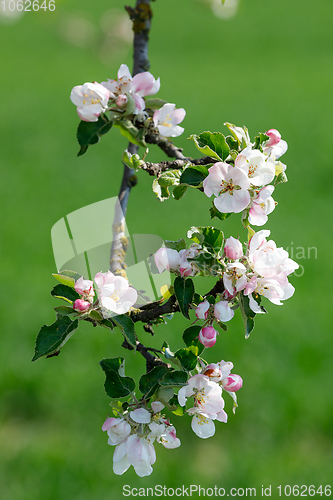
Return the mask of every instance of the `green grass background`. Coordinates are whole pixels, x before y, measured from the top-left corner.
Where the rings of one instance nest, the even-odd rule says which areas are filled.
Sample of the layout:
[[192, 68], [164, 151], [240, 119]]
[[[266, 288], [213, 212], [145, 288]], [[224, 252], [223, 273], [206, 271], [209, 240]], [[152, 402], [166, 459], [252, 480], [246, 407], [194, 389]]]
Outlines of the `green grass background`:
[[[75, 135], [78, 118], [68, 96], [73, 85], [114, 78], [120, 63], [133, 64], [130, 45], [111, 38], [109, 50], [100, 55], [106, 36], [99, 21], [107, 9], [122, 9], [123, 1], [57, 0], [54, 13], [28, 12], [15, 23], [0, 24], [1, 70], [0, 128], [1, 198], [1, 278], [0, 397], [0, 496], [2, 500], [102, 500], [122, 498], [122, 485], [145, 487], [160, 484], [169, 487], [196, 484], [206, 487], [256, 487], [258, 497], [262, 486], [272, 485], [274, 499], [277, 485], [324, 485], [332, 483], [332, 374], [332, 169], [333, 7], [331, 0], [304, 1], [298, 0], [242, 0], [237, 15], [227, 22], [215, 18], [207, 5], [197, 0], [159, 0], [153, 3], [154, 15], [150, 41], [151, 72], [163, 82], [158, 96], [186, 109], [185, 132], [176, 142], [189, 155], [196, 156], [194, 145], [185, 139], [191, 134], [207, 130], [226, 132], [224, 121], [248, 126], [252, 138], [260, 131], [277, 128], [290, 145], [284, 158], [290, 183], [276, 188], [275, 199], [280, 203], [266, 224], [278, 245], [295, 249], [293, 257], [305, 268], [303, 276], [290, 278], [296, 288], [295, 296], [280, 307], [267, 303], [269, 315], [257, 319], [256, 329], [246, 342], [238, 313], [226, 333], [221, 333], [215, 348], [207, 352], [208, 361], [231, 360], [244, 380], [236, 416], [231, 413], [231, 401], [227, 401], [228, 424], [217, 424], [215, 437], [202, 441], [191, 432], [189, 418], [171, 417], [183, 446], [171, 451], [156, 444], [157, 459], [152, 476], [139, 479], [131, 468], [123, 477], [112, 473], [112, 450], [100, 428], [109, 411], [109, 400], [103, 389], [104, 375], [97, 363], [103, 358], [122, 355], [120, 334], [83, 325], [57, 357], [31, 363], [35, 337], [41, 325], [53, 323], [55, 300], [49, 295], [55, 270], [50, 237], [51, 226], [63, 216], [81, 207], [117, 195], [123, 169], [119, 160], [127, 142], [115, 129], [83, 157], [78, 159]], [[126, 222], [131, 233], [152, 233], [169, 240], [184, 237], [190, 225], [209, 225], [209, 199], [194, 190], [179, 202], [170, 200], [160, 204], [151, 190], [151, 178], [139, 172], [139, 182], [131, 194]], [[159, 348], [165, 337], [174, 350], [181, 347], [181, 333], [188, 323], [180, 317], [156, 329], [155, 340], [139, 329], [143, 342]], [[63, 35], [71, 21], [79, 18], [90, 27], [91, 41], [79, 47]], [[215, 223], [228, 235], [246, 237], [236, 215], [222, 223]], [[144, 370], [144, 359], [127, 351], [127, 373], [135, 377]], [[165, 159], [164, 154], [150, 148], [149, 161]], [[297, 247], [318, 249], [305, 257]]]

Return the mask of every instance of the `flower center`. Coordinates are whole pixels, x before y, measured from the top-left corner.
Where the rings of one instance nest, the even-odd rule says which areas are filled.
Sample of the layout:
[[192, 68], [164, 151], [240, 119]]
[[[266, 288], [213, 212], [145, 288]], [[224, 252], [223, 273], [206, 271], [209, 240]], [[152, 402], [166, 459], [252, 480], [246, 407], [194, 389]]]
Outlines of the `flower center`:
[[83, 105], [86, 105], [87, 101], [92, 105], [97, 104], [102, 101], [100, 100], [102, 99], [94, 97], [94, 94], [91, 92], [90, 98], [88, 94], [84, 94], [83, 96], [85, 99], [83, 101]]
[[169, 114], [168, 113], [165, 119], [161, 124], [163, 126], [171, 128], [172, 127], [171, 118]]
[[249, 167], [249, 171], [248, 175], [251, 176], [254, 174], [257, 168], [257, 165], [250, 165]]
[[222, 189], [220, 192], [220, 194], [227, 192], [231, 195], [233, 194], [233, 190], [235, 187], [232, 181], [232, 179], [231, 178], [228, 182], [223, 180], [222, 181], [221, 185]]

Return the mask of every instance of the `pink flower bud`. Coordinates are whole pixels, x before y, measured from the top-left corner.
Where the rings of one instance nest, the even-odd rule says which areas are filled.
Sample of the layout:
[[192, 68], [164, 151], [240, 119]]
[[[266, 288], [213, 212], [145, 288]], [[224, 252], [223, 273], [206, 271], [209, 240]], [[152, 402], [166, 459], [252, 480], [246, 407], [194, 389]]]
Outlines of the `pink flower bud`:
[[118, 107], [122, 108], [122, 107], [126, 106], [128, 99], [126, 95], [122, 94], [120, 94], [117, 99], [116, 103]]
[[207, 319], [210, 306], [209, 302], [208, 301], [204, 301], [197, 306], [195, 313], [197, 318], [200, 319], [205, 320]]
[[281, 139], [281, 134], [275, 129], [271, 129], [267, 131], [266, 134], [269, 138], [268, 142], [266, 143], [265, 147], [270, 147], [275, 145], [279, 143]]
[[224, 248], [224, 250], [226, 257], [232, 260], [236, 260], [243, 256], [243, 250], [242, 245], [239, 240], [234, 238], [231, 235], [226, 241]]
[[203, 375], [210, 377], [211, 380], [215, 382], [217, 382], [221, 380], [222, 378], [222, 372], [218, 364], [216, 363], [211, 363], [206, 367], [204, 373], [203, 371]]
[[235, 392], [239, 390], [242, 386], [243, 382], [242, 378], [238, 375], [234, 374], [230, 374], [229, 376], [223, 379], [222, 380], [222, 385], [225, 390], [231, 392]]
[[83, 299], [78, 299], [76, 300], [75, 301], [73, 307], [76, 311], [83, 312], [87, 312], [91, 305], [90, 302], [82, 300]]
[[207, 327], [202, 328], [199, 333], [199, 341], [203, 344], [205, 348], [213, 347], [215, 345], [216, 341], [216, 337], [219, 333], [211, 326], [207, 326]]
[[90, 297], [94, 296], [93, 281], [89, 280], [84, 280], [82, 275], [76, 282], [75, 285], [75, 291], [81, 295], [85, 296], [84, 298]]

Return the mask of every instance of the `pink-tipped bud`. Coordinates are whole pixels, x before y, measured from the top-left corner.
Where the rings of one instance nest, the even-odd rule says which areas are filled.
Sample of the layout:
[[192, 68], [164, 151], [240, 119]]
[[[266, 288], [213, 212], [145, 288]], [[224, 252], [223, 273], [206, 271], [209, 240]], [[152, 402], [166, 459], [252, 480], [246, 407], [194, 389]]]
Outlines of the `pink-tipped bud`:
[[195, 313], [197, 318], [202, 320], [206, 320], [208, 316], [210, 305], [208, 301], [204, 301], [197, 306]]
[[266, 134], [269, 138], [269, 139], [265, 146], [268, 147], [269, 147], [273, 146], [279, 143], [281, 139], [281, 134], [275, 129], [269, 129], [266, 133]]
[[116, 102], [117, 106], [121, 108], [126, 106], [128, 99], [126, 95], [122, 94], [121, 93], [118, 97]]
[[91, 305], [90, 302], [82, 300], [83, 299], [78, 299], [76, 300], [75, 301], [73, 307], [76, 311], [80, 312], [84, 312], [88, 311]]
[[242, 245], [238, 239], [236, 239], [231, 236], [226, 241], [224, 248], [224, 252], [227, 258], [228, 258], [232, 260], [236, 260], [243, 256], [243, 250]]
[[210, 363], [205, 369], [203, 373], [203, 375], [210, 377], [211, 380], [215, 382], [217, 382], [221, 380], [222, 378], [222, 372], [218, 364], [214, 363]]
[[202, 328], [199, 333], [199, 341], [203, 344], [205, 348], [213, 347], [215, 345], [216, 341], [216, 337], [219, 333], [211, 326], [207, 326], [207, 327]]
[[243, 381], [241, 377], [240, 376], [235, 374], [232, 374], [222, 380], [222, 385], [225, 390], [231, 392], [235, 392], [239, 390], [242, 386], [243, 385]]

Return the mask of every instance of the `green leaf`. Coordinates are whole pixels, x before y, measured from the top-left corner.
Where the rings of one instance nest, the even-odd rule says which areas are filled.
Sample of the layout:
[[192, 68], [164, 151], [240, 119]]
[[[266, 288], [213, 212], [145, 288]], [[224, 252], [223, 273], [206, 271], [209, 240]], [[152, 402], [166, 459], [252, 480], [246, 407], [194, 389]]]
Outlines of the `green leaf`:
[[112, 331], [116, 325], [111, 320], [107, 319], [103, 319], [100, 323], [100, 326], [111, 329]]
[[35, 349], [35, 353], [32, 361], [34, 361], [45, 355], [51, 355], [59, 351], [61, 348], [69, 339], [74, 333], [78, 326], [78, 320], [73, 321], [67, 316], [62, 316], [58, 315], [56, 320], [51, 326], [43, 325], [38, 334], [36, 340]]
[[189, 314], [189, 306], [192, 300], [194, 292], [194, 284], [191, 278], [184, 279], [183, 277], [177, 276], [174, 282], [174, 291], [180, 308], [182, 313], [186, 318], [190, 319]]
[[156, 400], [161, 402], [166, 405], [174, 395], [174, 392], [172, 387], [164, 386], [166, 387], [159, 386], [156, 392]]
[[168, 187], [164, 187], [160, 186], [160, 185], [157, 178], [153, 180], [152, 188], [156, 195], [158, 199], [162, 202], [170, 197], [170, 193]]
[[104, 386], [106, 392], [109, 397], [114, 398], [119, 398], [127, 396], [133, 393], [135, 389], [135, 382], [132, 378], [124, 376], [124, 367], [125, 363], [124, 358], [118, 357], [120, 358], [112, 358], [104, 359], [100, 362], [100, 366], [101, 366], [106, 375], [106, 378]]
[[230, 149], [227, 143], [223, 134], [219, 132], [211, 132], [207, 131], [197, 135], [195, 134], [191, 135], [189, 139], [194, 140], [196, 146], [199, 151], [206, 155], [222, 161], [226, 160], [230, 153]]
[[59, 284], [55, 286], [51, 292], [51, 295], [57, 298], [60, 298], [66, 301], [66, 302], [73, 303], [76, 299], [80, 299], [81, 297], [74, 289], [66, 285], [60, 284]]
[[180, 185], [176, 186], [175, 186], [174, 190], [173, 188], [172, 196], [175, 200], [179, 200], [183, 197], [186, 192], [188, 188], [188, 186]]
[[235, 151], [238, 152], [239, 144], [238, 140], [234, 139], [232, 136], [228, 135], [225, 139], [231, 151]]
[[277, 185], [281, 183], [285, 183], [288, 182], [288, 179], [284, 171], [281, 171], [276, 177], [274, 183], [274, 185]]
[[184, 342], [188, 347], [193, 345], [197, 345], [197, 344], [199, 333], [202, 328], [202, 326], [198, 325], [195, 325], [191, 326], [185, 330], [182, 337], [183, 337]]
[[136, 338], [134, 324], [132, 320], [129, 316], [123, 315], [119, 315], [117, 316], [113, 316], [112, 319], [120, 329], [125, 338], [134, 349], [136, 349]]
[[54, 308], [56, 312], [59, 316], [67, 316], [73, 314], [75, 314], [75, 310], [71, 307], [62, 305]]
[[169, 369], [165, 366], [156, 366], [150, 371], [146, 374], [141, 377], [139, 383], [139, 389], [145, 396], [147, 398], [151, 397], [159, 387], [159, 381], [165, 374]]
[[169, 371], [160, 379], [159, 384], [162, 386], [172, 386], [181, 387], [187, 384], [188, 375], [185, 372], [181, 370], [177, 371]]
[[224, 268], [222, 264], [219, 261], [214, 254], [207, 252], [203, 252], [193, 258], [189, 258], [188, 260], [195, 263], [196, 267], [200, 270], [200, 274], [204, 276], [217, 276], [221, 275]]
[[164, 243], [166, 248], [169, 248], [175, 250], [179, 252], [181, 250], [186, 249], [186, 243], [184, 239], [180, 239], [176, 241], [169, 240], [165, 240]]
[[199, 353], [199, 350], [197, 346], [191, 345], [190, 347], [186, 348], [182, 348], [176, 351], [175, 356], [180, 361], [181, 365], [186, 371], [190, 371], [194, 369], [196, 367], [197, 361], [197, 357]]
[[99, 311], [92, 309], [89, 313], [89, 317], [95, 321], [99, 322], [103, 321], [103, 317]]
[[258, 149], [262, 150], [262, 144], [266, 142], [269, 138], [266, 134], [262, 133], [260, 133], [258, 134], [260, 135], [255, 137], [253, 149]]
[[193, 227], [187, 232], [187, 237], [191, 239], [196, 243], [200, 244], [204, 247], [210, 252], [212, 252], [217, 255], [222, 248], [223, 244], [223, 233], [220, 229], [212, 227]]
[[208, 169], [211, 165], [204, 165], [192, 166], [185, 168], [180, 178], [180, 183], [196, 187], [201, 185], [204, 180], [209, 174]]
[[179, 185], [179, 180], [181, 176], [181, 170], [177, 169], [168, 171], [162, 173], [158, 179], [158, 182], [161, 187], [169, 187], [175, 185]]
[[245, 338], [247, 339], [250, 335], [250, 334], [253, 330], [255, 325], [254, 318], [256, 314], [251, 309], [249, 305], [249, 297], [244, 295], [242, 291], [238, 293], [238, 294], [240, 310], [241, 310], [243, 320], [245, 329]]
[[100, 139], [100, 136], [105, 134], [112, 128], [113, 122], [108, 120], [105, 114], [101, 114], [96, 122], [91, 122], [81, 121], [78, 127], [77, 132], [77, 139], [81, 147], [78, 156], [83, 155], [87, 150], [89, 146], [98, 143]]
[[145, 99], [145, 102], [146, 108], [155, 109], [159, 109], [165, 104], [167, 104], [167, 101], [161, 99], [155, 98], [147, 98], [149, 99]]
[[216, 208], [214, 204], [213, 205], [210, 209], [210, 213], [211, 219], [215, 218], [215, 217], [222, 221], [226, 219], [232, 215], [232, 213], [222, 213]]
[[142, 132], [140, 135], [138, 128], [134, 126], [132, 122], [129, 120], [123, 119], [114, 123], [114, 127], [119, 128], [122, 135], [127, 138], [130, 142], [139, 146], [147, 147], [145, 146], [147, 146], [145, 142], [142, 137]]

